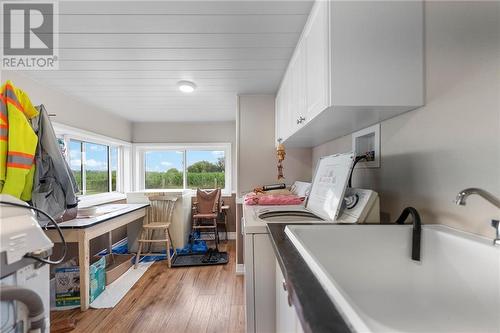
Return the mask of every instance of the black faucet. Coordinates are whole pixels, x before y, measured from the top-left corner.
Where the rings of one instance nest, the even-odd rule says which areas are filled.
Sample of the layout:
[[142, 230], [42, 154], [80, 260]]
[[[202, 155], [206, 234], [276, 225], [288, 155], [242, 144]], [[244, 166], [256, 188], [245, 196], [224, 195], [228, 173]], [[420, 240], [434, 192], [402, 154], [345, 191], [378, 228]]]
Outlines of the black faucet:
[[398, 224], [404, 224], [404, 223], [410, 214], [413, 220], [412, 245], [412, 260], [420, 261], [421, 227], [421, 220], [420, 216], [418, 212], [415, 208], [411, 207], [406, 207], [402, 212], [400, 216], [395, 223]]

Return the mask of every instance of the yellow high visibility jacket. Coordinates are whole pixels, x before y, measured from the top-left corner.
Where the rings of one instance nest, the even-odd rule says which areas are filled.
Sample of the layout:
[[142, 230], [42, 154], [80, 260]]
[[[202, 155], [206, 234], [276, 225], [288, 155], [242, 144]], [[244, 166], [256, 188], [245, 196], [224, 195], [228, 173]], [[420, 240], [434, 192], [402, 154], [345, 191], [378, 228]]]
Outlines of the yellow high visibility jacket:
[[38, 115], [38, 111], [33, 106], [27, 94], [19, 88], [15, 87], [11, 81], [7, 81], [1, 88], [0, 101], [0, 193], [11, 195], [25, 201], [31, 200], [31, 196], [33, 184], [33, 178], [35, 169], [34, 160], [38, 139], [29, 122], [30, 119]]

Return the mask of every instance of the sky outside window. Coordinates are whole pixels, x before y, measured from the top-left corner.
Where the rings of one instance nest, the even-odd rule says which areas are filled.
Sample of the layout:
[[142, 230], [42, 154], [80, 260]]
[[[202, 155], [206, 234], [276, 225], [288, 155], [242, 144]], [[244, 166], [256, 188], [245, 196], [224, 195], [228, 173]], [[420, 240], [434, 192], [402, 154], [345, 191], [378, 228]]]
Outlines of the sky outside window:
[[145, 153], [145, 168], [146, 172], [165, 172], [173, 168], [179, 171], [183, 170], [183, 151], [150, 151]]

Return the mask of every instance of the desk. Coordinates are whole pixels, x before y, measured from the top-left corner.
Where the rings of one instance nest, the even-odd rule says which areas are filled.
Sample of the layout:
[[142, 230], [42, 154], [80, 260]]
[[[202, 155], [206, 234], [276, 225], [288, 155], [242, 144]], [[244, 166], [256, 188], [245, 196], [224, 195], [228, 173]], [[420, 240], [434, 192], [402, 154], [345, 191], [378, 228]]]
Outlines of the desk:
[[[89, 308], [89, 280], [90, 240], [104, 234], [109, 233], [111, 243], [111, 232], [116, 229], [146, 216], [146, 209], [150, 204], [111, 204], [98, 207], [97, 216], [89, 218], [79, 218], [60, 223], [58, 224], [62, 231], [67, 243], [78, 243], [78, 250], [80, 270], [80, 280], [81, 310], [84, 311]], [[61, 241], [56, 229], [51, 227], [45, 231], [48, 237], [55, 243], [60, 243]]]

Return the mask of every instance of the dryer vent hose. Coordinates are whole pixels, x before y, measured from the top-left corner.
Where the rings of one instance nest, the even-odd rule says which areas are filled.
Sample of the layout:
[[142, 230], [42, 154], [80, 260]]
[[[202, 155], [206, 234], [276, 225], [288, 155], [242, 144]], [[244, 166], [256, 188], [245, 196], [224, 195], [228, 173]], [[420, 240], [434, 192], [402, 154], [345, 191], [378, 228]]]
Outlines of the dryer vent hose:
[[43, 302], [40, 296], [34, 291], [30, 289], [14, 286], [8, 286], [2, 285], [0, 288], [0, 301], [10, 302], [11, 301], [18, 301], [26, 305], [28, 309], [29, 313], [29, 317], [31, 329], [32, 330], [40, 329], [41, 333], [45, 331], [45, 314]]

